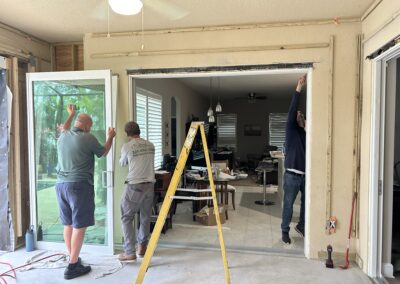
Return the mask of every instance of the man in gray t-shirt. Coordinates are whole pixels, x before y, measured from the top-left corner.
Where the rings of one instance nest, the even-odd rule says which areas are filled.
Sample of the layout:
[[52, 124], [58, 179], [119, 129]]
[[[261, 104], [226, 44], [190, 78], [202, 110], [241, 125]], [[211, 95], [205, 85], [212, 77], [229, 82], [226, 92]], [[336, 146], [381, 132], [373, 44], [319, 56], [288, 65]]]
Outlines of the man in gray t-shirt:
[[116, 135], [114, 128], [108, 128], [108, 138], [104, 146], [100, 144], [96, 138], [90, 132], [92, 125], [92, 120], [90, 116], [86, 114], [79, 114], [72, 129], [70, 129], [71, 123], [75, 114], [74, 105], [68, 105], [67, 110], [69, 115], [63, 126], [62, 132], [58, 140], [57, 145], [58, 159], [57, 172], [56, 193], [60, 211], [60, 217], [61, 221], [64, 226], [64, 239], [69, 255], [69, 264], [64, 273], [64, 279], [72, 279], [90, 272], [91, 266], [83, 266], [80, 261], [79, 254], [83, 243], [86, 227], [94, 225], [94, 189], [93, 182], [95, 155], [99, 157], [107, 155], [112, 145], [113, 139]]
[[[136, 122], [132, 121], [125, 124], [125, 131], [128, 137], [129, 141], [122, 146], [120, 162], [121, 166], [129, 166], [129, 171], [125, 183], [125, 188], [121, 198], [121, 220], [124, 237], [124, 253], [119, 255], [119, 260], [126, 262], [134, 261], [136, 258], [136, 253], [140, 257], [144, 256], [147, 247], [148, 237], [150, 233], [150, 221], [154, 195], [154, 185], [155, 181], [154, 168], [154, 160], [155, 150], [154, 145], [150, 142], [140, 138], [140, 128]], [[133, 224], [135, 214], [140, 212], [140, 225], [137, 237], [135, 236], [135, 232]], [[137, 240], [137, 248], [135, 253], [135, 246]]]

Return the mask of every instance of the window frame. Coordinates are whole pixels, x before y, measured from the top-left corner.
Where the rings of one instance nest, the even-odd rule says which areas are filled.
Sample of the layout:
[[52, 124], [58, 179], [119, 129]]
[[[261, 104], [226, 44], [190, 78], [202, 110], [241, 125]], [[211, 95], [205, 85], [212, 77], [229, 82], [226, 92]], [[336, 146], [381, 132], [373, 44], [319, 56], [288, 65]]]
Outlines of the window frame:
[[[235, 113], [223, 113], [225, 114], [221, 114], [217, 115], [217, 147], [220, 148], [224, 147], [234, 151], [236, 152], [237, 150], [237, 114]], [[234, 122], [235, 132], [232, 138], [235, 140], [234, 145], [234, 147], [224, 144], [220, 145], [220, 118], [223, 116], [230, 116], [234, 117], [235, 123]], [[226, 139], [225, 137], [224, 139]]]
[[[277, 150], [281, 150], [283, 151], [285, 141], [286, 133], [286, 126], [288, 113], [287, 112], [285, 113], [280, 112], [278, 113], [269, 113], [268, 118], [269, 135], [268, 140], [268, 145], [275, 146], [279, 149]], [[271, 127], [271, 116], [280, 116], [281, 120], [280, 119], [279, 123], [282, 123], [282, 127], [281, 132], [284, 134], [279, 137], [282, 137], [282, 141], [281, 139], [282, 144], [280, 145], [271, 141], [271, 138], [272, 136], [277, 137], [277, 135], [271, 135], [273, 130], [273, 127]], [[275, 118], [275, 124], [277, 119], [278, 118]]]

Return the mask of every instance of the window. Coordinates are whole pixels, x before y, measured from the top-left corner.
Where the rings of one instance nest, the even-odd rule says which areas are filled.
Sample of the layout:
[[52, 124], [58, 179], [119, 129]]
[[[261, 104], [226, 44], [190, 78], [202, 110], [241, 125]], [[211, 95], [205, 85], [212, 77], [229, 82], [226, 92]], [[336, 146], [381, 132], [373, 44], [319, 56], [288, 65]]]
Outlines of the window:
[[218, 147], [224, 147], [229, 148], [233, 150], [236, 150], [236, 140], [237, 118], [236, 114], [219, 114], [217, 117], [217, 143]]
[[137, 88], [136, 97], [136, 122], [139, 124], [141, 132], [141, 137], [149, 141], [154, 144], [155, 148], [155, 155], [154, 166], [156, 170], [161, 167], [163, 158], [162, 155], [162, 98], [158, 95], [151, 92], [143, 89]]
[[283, 145], [285, 141], [285, 135], [287, 117], [287, 113], [270, 113], [269, 116], [269, 145], [277, 146], [279, 150], [283, 150]]

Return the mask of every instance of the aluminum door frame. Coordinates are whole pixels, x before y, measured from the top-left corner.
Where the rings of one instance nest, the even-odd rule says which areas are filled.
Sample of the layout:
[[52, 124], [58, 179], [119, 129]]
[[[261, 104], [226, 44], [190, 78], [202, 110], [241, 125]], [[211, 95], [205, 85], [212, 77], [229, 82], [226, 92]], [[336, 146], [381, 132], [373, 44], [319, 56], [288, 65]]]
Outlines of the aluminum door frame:
[[[31, 223], [37, 233], [36, 179], [35, 172], [34, 117], [33, 100], [33, 81], [39, 81], [62, 80], [80, 80], [103, 79], [105, 84], [105, 102], [106, 124], [106, 131], [108, 126], [114, 126], [113, 115], [113, 104], [116, 100], [112, 99], [112, 75], [111, 70], [93, 70], [89, 71], [77, 71], [53, 72], [27, 73], [27, 100], [28, 122], [29, 175]], [[107, 156], [107, 186], [107, 241], [105, 245], [101, 245], [83, 244], [81, 252], [100, 254], [114, 254], [113, 213], [113, 198], [114, 176], [114, 148], [115, 144]], [[60, 242], [38, 241], [35, 234], [35, 249], [55, 250], [65, 251], [65, 244]]]

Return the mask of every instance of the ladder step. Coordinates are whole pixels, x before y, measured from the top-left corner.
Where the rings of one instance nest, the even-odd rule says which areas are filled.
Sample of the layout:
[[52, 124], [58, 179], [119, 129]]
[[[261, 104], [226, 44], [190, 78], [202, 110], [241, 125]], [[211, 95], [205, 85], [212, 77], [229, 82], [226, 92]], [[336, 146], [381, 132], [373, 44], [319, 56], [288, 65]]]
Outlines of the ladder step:
[[179, 191], [188, 192], [211, 192], [211, 189], [199, 189], [183, 188], [178, 188], [175, 190]]
[[203, 197], [187, 196], [171, 196], [170, 199], [174, 199], [191, 200], [212, 200], [212, 199], [211, 195], [210, 197]]

